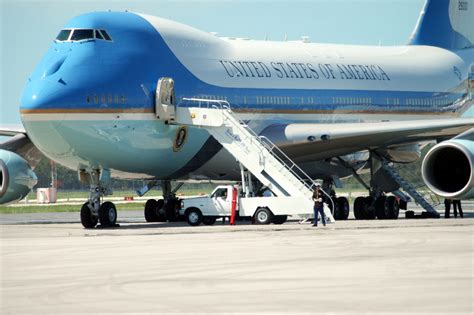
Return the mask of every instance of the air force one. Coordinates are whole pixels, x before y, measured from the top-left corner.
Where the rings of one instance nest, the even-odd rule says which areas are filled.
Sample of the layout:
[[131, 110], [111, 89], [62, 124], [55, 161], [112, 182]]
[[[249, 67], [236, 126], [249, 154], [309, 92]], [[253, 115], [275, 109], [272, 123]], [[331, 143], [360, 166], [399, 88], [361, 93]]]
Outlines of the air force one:
[[[150, 185], [162, 180], [163, 200], [149, 202], [145, 213], [148, 221], [174, 220], [177, 201], [171, 180], [241, 180], [240, 164], [206, 128], [180, 124], [158, 116], [163, 95], [169, 111], [199, 106], [220, 104], [258, 135], [270, 140], [311, 177], [323, 179], [325, 189], [330, 191], [339, 184], [339, 178], [371, 172], [371, 183], [363, 183], [369, 192], [367, 197], [355, 199], [354, 214], [359, 219], [398, 217], [398, 202], [384, 195], [391, 192], [405, 200], [401, 187], [416, 200], [416, 191], [395, 172], [393, 164], [411, 163], [420, 158], [421, 146], [430, 141], [438, 141], [423, 161], [422, 174], [427, 186], [440, 196], [460, 199], [474, 197], [474, 119], [461, 117], [472, 106], [474, 87], [474, 0], [427, 0], [408, 44], [394, 47], [341, 45], [311, 43], [307, 40], [279, 42], [220, 37], [170, 20], [131, 12], [97, 12], [80, 15], [67, 23], [28, 80], [22, 96], [20, 109], [23, 126], [3, 126], [0, 134], [14, 136], [1, 145], [1, 172], [0, 203], [6, 203], [22, 199], [37, 182], [32, 169], [43, 155], [70, 169], [77, 170], [80, 178], [91, 185], [91, 195], [80, 211], [84, 227], [115, 224], [115, 207], [109, 203], [101, 203], [101, 197], [109, 193], [110, 178], [150, 180]], [[337, 219], [347, 219], [348, 200], [333, 194]]]

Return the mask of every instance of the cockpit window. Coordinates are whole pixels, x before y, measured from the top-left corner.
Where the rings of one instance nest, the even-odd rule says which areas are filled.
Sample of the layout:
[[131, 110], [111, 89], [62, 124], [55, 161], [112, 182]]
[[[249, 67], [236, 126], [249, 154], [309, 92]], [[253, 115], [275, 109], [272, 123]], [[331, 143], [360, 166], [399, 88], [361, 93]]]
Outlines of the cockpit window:
[[105, 39], [105, 40], [110, 41], [112, 40], [110, 36], [109, 35], [106, 30], [100, 30], [100, 31]]
[[102, 35], [99, 31], [100, 30], [95, 30], [95, 38], [98, 39], [104, 39]]
[[88, 40], [95, 40], [95, 39], [108, 41], [112, 41], [110, 36], [106, 30], [90, 29], [62, 29], [56, 38], [56, 42], [66, 42], [66, 41], [70, 42]]
[[56, 39], [56, 40], [61, 41], [67, 41], [71, 32], [71, 30], [61, 30]]
[[77, 41], [90, 39], [94, 39], [94, 30], [90, 29], [78, 29], [74, 30], [72, 35], [71, 38], [72, 41]]

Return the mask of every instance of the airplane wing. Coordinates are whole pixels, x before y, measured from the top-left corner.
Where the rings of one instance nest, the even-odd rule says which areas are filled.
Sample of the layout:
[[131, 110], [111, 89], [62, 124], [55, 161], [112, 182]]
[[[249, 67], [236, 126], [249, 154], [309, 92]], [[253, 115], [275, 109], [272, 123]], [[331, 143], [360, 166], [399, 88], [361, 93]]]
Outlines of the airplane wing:
[[436, 140], [441, 141], [451, 138], [469, 129], [474, 127], [474, 118], [454, 118], [449, 120], [428, 120], [377, 122], [361, 123], [363, 122], [345, 123], [315, 124], [303, 123], [299, 124], [273, 125], [266, 128], [261, 134], [271, 140], [296, 162], [304, 162], [322, 160], [333, 157], [342, 156], [359, 151], [389, 148], [402, 145]]
[[0, 136], [14, 136], [18, 134], [26, 134], [26, 130], [24, 128], [21, 124], [3, 124], [1, 125], [0, 126]]
[[12, 137], [5, 141], [0, 143], [0, 149], [1, 149], [17, 153], [25, 159], [32, 168], [36, 167], [44, 156], [34, 145], [29, 138], [23, 126], [18, 124], [2, 124], [0, 127], [0, 136], [7, 136]]

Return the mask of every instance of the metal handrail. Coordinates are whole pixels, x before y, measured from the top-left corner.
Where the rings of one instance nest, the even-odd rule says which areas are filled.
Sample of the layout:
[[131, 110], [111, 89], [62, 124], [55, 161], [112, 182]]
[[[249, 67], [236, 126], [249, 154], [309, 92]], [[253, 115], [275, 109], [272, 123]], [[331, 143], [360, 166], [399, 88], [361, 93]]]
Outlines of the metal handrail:
[[[243, 128], [247, 130], [250, 134], [254, 136], [260, 144], [266, 148], [271, 155], [281, 162], [282, 165], [302, 183], [306, 187], [311, 191], [316, 184], [314, 180], [286, 155], [279, 147], [274, 144], [271, 140], [264, 136], [260, 136], [255, 133], [255, 131], [244, 124], [241, 120], [234, 116], [231, 117], [238, 121], [238, 126]], [[330, 201], [332, 205], [332, 213], [334, 216], [334, 203], [330, 195], [325, 191], [321, 188], [320, 190], [327, 196]], [[288, 161], [291, 163], [291, 167], [281, 158], [273, 152], [274, 148], [280, 154]], [[226, 112], [230, 115], [232, 112], [229, 107]], [[302, 176], [292, 169], [294, 168], [299, 171]], [[307, 184], [308, 179], [312, 185]], [[305, 179], [301, 177], [305, 177]]]
[[[230, 105], [228, 101], [224, 100], [200, 99], [202, 98], [181, 98], [180, 102], [178, 103], [178, 107], [182, 105], [183, 101], [188, 102], [195, 102], [199, 104], [199, 108], [201, 108], [201, 104], [203, 103], [207, 103], [207, 107], [205, 108], [225, 109], [229, 109], [230, 111]], [[221, 106], [220, 107], [216, 106], [217, 105]], [[214, 105], [210, 105], [213, 104], [215, 104]]]

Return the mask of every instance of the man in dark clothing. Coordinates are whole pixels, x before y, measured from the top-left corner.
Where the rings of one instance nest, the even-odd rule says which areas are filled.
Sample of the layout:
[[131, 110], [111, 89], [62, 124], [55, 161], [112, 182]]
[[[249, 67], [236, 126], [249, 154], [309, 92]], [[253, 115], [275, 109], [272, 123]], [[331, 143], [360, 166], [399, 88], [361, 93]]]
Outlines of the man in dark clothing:
[[454, 213], [454, 217], [457, 218], [457, 210], [459, 210], [459, 214], [462, 219], [463, 217], [463, 211], [461, 205], [461, 201], [459, 200], [452, 200], [453, 209]]
[[446, 198], [444, 202], [445, 206], [445, 218], [449, 218], [450, 216], [451, 200]]
[[318, 220], [318, 215], [320, 212], [323, 225], [324, 226], [326, 225], [325, 214], [324, 216], [324, 211], [323, 198], [322, 200], [323, 194], [321, 190], [320, 185], [320, 184], [317, 183], [313, 192], [313, 194], [312, 198], [314, 202], [314, 219], [313, 226], [317, 228]]

